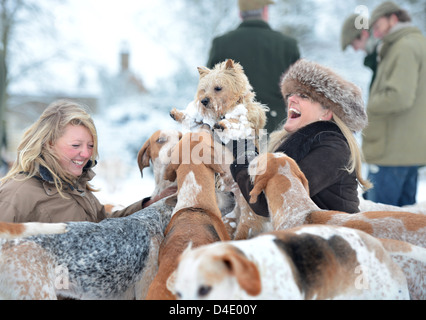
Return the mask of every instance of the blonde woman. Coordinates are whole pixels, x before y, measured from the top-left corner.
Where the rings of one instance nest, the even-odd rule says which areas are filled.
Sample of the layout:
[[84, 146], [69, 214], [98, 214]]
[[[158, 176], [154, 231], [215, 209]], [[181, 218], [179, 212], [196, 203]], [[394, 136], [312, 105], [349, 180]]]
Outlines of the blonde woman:
[[[83, 221], [98, 222], [106, 218], [106, 212], [104, 207], [93, 194], [94, 189], [88, 184], [95, 174], [92, 170], [98, 156], [97, 132], [91, 116], [77, 103], [65, 100], [59, 100], [49, 105], [40, 117], [25, 133], [17, 151], [17, 158], [8, 174], [1, 180], [0, 191], [0, 221], [15, 222], [50, 222]], [[113, 213], [114, 217], [126, 216], [142, 209], [142, 200], [122, 210]]]
[[[362, 178], [361, 173], [362, 154], [355, 138], [354, 133], [362, 130], [367, 124], [367, 119], [360, 90], [355, 85], [346, 81], [329, 69], [315, 63], [304, 60], [299, 60], [288, 71], [284, 76], [281, 83], [281, 91], [287, 105], [287, 118], [282, 130], [270, 134], [269, 152], [283, 152], [294, 159], [298, 164], [308, 180], [310, 189], [310, 197], [321, 209], [341, 211], [351, 213], [359, 212], [358, 184], [365, 189], [371, 188], [370, 183]], [[247, 171], [247, 165], [234, 163], [231, 167], [231, 171], [242, 192], [247, 200], [252, 187]], [[264, 216], [269, 216], [266, 200], [263, 193], [252, 207], [257, 214]]]

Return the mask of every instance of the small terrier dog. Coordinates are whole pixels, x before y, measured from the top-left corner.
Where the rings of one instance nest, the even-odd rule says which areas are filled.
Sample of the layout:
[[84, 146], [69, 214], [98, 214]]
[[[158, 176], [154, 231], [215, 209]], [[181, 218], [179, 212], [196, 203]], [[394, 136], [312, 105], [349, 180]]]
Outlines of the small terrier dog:
[[247, 77], [244, 72], [243, 67], [229, 58], [228, 60], [217, 64], [212, 70], [205, 67], [198, 67], [200, 77], [196, 95], [194, 100], [189, 104], [185, 110], [177, 110], [175, 107], [170, 113], [171, 117], [175, 120], [182, 123], [190, 132], [204, 124], [208, 124], [212, 128], [221, 129], [225, 132], [219, 135], [223, 143], [240, 138], [245, 138], [251, 134], [253, 128], [257, 136], [266, 123], [266, 112], [270, 109], [255, 100], [255, 95]]
[[183, 125], [182, 131], [199, 131], [207, 125], [214, 130], [215, 139], [218, 139], [217, 147], [222, 149], [222, 161], [221, 165], [224, 172], [217, 181], [217, 187], [225, 191], [229, 191], [234, 193], [237, 204], [230, 217], [224, 217], [225, 224], [236, 239], [246, 239], [249, 235], [253, 236], [264, 230], [265, 225], [268, 221], [252, 212], [231, 175], [229, 166], [234, 159], [231, 151], [221, 145], [240, 139], [254, 139], [259, 150], [259, 141], [263, 138], [260, 134], [266, 123], [266, 112], [270, 109], [255, 100], [255, 94], [241, 65], [229, 59], [229, 60], [216, 64], [212, 70], [205, 67], [198, 67], [200, 78], [195, 99], [183, 110], [173, 109], [170, 113], [171, 117]]

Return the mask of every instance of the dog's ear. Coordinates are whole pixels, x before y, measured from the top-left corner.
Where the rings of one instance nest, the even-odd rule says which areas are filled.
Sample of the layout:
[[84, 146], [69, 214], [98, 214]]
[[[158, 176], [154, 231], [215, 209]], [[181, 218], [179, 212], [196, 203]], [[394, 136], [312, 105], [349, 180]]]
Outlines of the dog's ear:
[[209, 68], [205, 67], [199, 67], [197, 68], [200, 75], [200, 79], [201, 78], [208, 74], [211, 70]]
[[150, 166], [150, 160], [151, 156], [150, 151], [150, 139], [148, 139], [144, 144], [140, 150], [139, 150], [137, 158], [138, 165], [141, 173], [142, 178], [143, 176], [143, 169]]
[[179, 165], [180, 164], [176, 164], [170, 163], [166, 168], [164, 175], [164, 179], [168, 180], [172, 182], [174, 182], [175, 181], [177, 177], [176, 170], [178, 169]]
[[225, 64], [226, 69], [234, 69], [234, 61], [232, 59], [228, 59], [226, 62], [226, 66]]
[[243, 253], [239, 251], [235, 248], [231, 247], [231, 249], [220, 257], [228, 272], [237, 279], [238, 284], [251, 296], [255, 296], [259, 294], [261, 290], [261, 281], [259, 272], [255, 264], [246, 257]]

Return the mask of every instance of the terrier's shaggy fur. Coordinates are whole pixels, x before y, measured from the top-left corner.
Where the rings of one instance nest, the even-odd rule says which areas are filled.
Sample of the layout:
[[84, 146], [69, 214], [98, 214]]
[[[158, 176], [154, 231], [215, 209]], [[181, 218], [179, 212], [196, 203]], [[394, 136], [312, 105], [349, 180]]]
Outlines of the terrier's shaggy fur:
[[255, 129], [256, 136], [266, 123], [266, 112], [269, 109], [255, 100], [255, 94], [241, 65], [230, 59], [229, 60], [219, 63], [212, 69], [204, 67], [198, 67], [200, 77], [196, 95], [194, 101], [189, 104], [186, 110], [181, 110], [173, 109], [170, 113], [172, 118], [181, 123], [187, 123], [190, 129], [203, 124], [208, 124], [211, 128], [221, 129], [228, 132], [220, 138], [226, 139], [225, 143], [232, 139], [244, 138], [252, 133], [250, 129]]

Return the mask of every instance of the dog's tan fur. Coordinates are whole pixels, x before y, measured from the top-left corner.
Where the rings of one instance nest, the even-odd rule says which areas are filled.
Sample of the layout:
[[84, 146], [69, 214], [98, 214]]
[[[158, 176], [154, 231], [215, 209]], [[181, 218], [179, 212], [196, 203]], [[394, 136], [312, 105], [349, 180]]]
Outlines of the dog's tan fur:
[[[213, 123], [216, 127], [224, 130], [228, 129], [227, 122], [223, 120], [227, 114], [231, 113], [238, 105], [244, 105], [247, 109], [247, 115], [248, 125], [258, 133], [260, 129], [263, 129], [266, 123], [266, 112], [269, 109], [255, 100], [255, 94], [241, 65], [230, 59], [217, 64], [213, 69], [202, 67], [198, 68], [200, 76], [195, 101], [196, 107], [204, 122], [209, 124]], [[178, 110], [175, 108], [169, 113], [177, 122], [182, 122], [188, 115], [183, 111]], [[236, 119], [229, 119], [229, 122], [236, 122]]]
[[164, 179], [164, 171], [170, 161], [171, 153], [172, 148], [178, 143], [182, 136], [182, 133], [176, 130], [158, 130], [152, 134], [148, 140], [144, 144], [138, 153], [137, 160], [141, 175], [143, 175], [143, 170], [151, 164], [152, 162], [155, 182], [155, 188], [151, 196], [152, 199], [163, 191], [177, 183]]
[[[230, 59], [217, 64], [213, 69], [198, 67], [200, 78], [194, 103], [200, 116], [199, 124], [206, 123], [210, 126], [220, 130], [220, 139], [225, 143], [232, 139], [247, 138], [246, 132], [257, 137], [266, 124], [266, 112], [268, 108], [255, 100], [255, 95], [241, 65]], [[246, 239], [268, 229], [265, 225], [268, 221], [264, 218], [257, 215], [250, 208], [233, 179], [229, 169], [233, 156], [228, 148], [223, 148], [219, 143], [216, 147], [223, 150], [222, 158], [222, 167], [223, 173], [218, 183], [226, 190], [234, 193], [237, 205], [231, 215], [223, 218], [227, 227], [235, 239]], [[186, 121], [190, 113], [173, 109], [169, 114], [178, 122]], [[247, 112], [243, 119], [234, 116], [233, 112], [242, 105], [246, 108]], [[258, 139], [255, 143], [258, 147]]]
[[[250, 164], [249, 171], [254, 183], [250, 201], [255, 201], [262, 190], [266, 196], [274, 229], [279, 230], [304, 224], [325, 224], [340, 225], [361, 230], [379, 238], [392, 239], [404, 241], [426, 248], [426, 219], [424, 215], [406, 212], [365, 212], [354, 214], [319, 209], [309, 196], [308, 181], [294, 160], [283, 154], [273, 154], [269, 153], [261, 155]], [[263, 174], [255, 174], [259, 167], [263, 170]]]
[[[250, 163], [249, 172], [254, 183], [250, 201], [255, 202], [259, 194], [263, 191], [268, 201], [269, 210], [274, 230], [281, 230], [308, 224], [322, 224], [342, 226], [361, 230], [377, 238], [395, 240], [399, 242], [394, 242], [383, 240], [390, 252], [395, 258], [396, 262], [404, 261], [400, 265], [407, 277], [412, 295], [418, 297], [426, 297], [424, 286], [419, 288], [417, 283], [425, 283], [426, 225], [426, 215], [408, 212], [382, 211], [351, 214], [335, 211], [321, 210], [309, 197], [308, 181], [294, 160], [283, 154], [275, 154], [267, 153], [260, 156]], [[404, 253], [404, 250], [413, 254]], [[420, 247], [415, 250], [414, 246]], [[412, 270], [422, 270], [417, 272]]]
[[34, 222], [20, 223], [16, 223], [0, 222], [0, 238], [7, 239], [13, 239], [27, 237], [36, 235], [41, 234], [58, 234], [66, 232], [66, 223], [42, 223]]
[[[148, 291], [147, 299], [162, 300], [170, 300], [176, 298], [167, 288], [167, 281], [178, 265], [178, 258], [191, 241], [195, 247], [221, 240], [230, 240], [229, 235], [221, 219], [221, 213], [217, 205], [215, 194], [215, 172], [222, 172], [220, 166], [215, 164], [203, 163], [201, 159], [194, 159], [194, 150], [202, 143], [214, 153], [213, 146], [213, 141], [210, 133], [200, 132], [202, 133], [190, 133], [184, 136], [172, 155], [172, 163], [167, 167], [165, 178], [172, 181], [177, 180], [178, 190], [178, 199], [173, 216], [165, 231], [165, 238], [161, 245], [158, 258], [159, 266], [157, 274]], [[191, 157], [183, 158], [188, 155], [183, 152], [185, 143], [190, 146]], [[204, 147], [200, 153], [207, 152]], [[184, 161], [189, 159], [189, 163]]]

